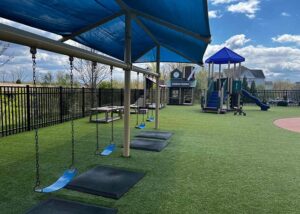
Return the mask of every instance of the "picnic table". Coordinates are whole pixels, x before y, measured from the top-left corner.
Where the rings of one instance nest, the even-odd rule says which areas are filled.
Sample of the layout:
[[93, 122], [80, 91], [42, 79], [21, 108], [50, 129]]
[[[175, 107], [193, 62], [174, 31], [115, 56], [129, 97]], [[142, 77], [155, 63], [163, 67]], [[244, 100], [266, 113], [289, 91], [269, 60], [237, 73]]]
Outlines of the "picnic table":
[[[103, 107], [99, 107], [91, 108], [91, 111], [90, 122], [107, 123], [118, 120], [122, 119], [123, 116], [122, 116], [124, 109], [124, 107], [122, 106], [105, 106]], [[98, 119], [92, 116], [99, 113], [104, 113], [104, 118], [98, 118]], [[116, 116], [114, 116], [114, 112], [115, 113], [119, 114]]]

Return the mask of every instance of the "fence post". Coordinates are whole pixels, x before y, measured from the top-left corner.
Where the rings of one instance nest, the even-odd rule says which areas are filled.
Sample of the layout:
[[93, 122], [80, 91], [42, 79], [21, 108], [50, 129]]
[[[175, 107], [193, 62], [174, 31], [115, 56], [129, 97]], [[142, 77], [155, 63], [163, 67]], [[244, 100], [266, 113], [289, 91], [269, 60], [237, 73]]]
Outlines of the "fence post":
[[98, 106], [96, 107], [101, 107], [102, 105], [102, 92], [101, 88], [99, 88], [98, 93]]
[[85, 89], [86, 88], [82, 87], [82, 117], [85, 117]]
[[124, 93], [124, 89], [121, 89], [120, 96], [121, 103], [120, 104], [122, 107], [124, 104], [124, 100], [123, 99]]
[[60, 123], [63, 123], [63, 89], [61, 85], [59, 88], [59, 104], [60, 108], [59, 106], [60, 110], [59, 108], [60, 116]]
[[0, 104], [1, 113], [0, 111], [1, 117], [1, 126], [2, 130], [1, 128], [2, 134], [2, 138], [4, 135], [4, 122], [3, 113], [4, 115], [3, 107], [3, 105], [5, 109], [5, 106], [3, 104], [4, 95], [2, 95], [2, 88], [0, 85], [0, 99], [1, 97], [0, 101], [1, 99]]
[[26, 85], [26, 98], [27, 104], [26, 108], [27, 114], [27, 130], [30, 131], [31, 129], [31, 112], [30, 97], [30, 89], [29, 85]]

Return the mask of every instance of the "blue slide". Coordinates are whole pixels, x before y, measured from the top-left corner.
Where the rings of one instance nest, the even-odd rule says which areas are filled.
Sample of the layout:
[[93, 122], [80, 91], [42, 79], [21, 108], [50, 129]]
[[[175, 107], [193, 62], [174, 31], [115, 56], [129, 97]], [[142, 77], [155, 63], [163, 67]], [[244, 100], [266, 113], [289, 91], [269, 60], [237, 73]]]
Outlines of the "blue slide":
[[243, 96], [247, 97], [254, 101], [255, 101], [256, 105], [257, 105], [262, 108], [260, 109], [263, 111], [267, 111], [270, 107], [270, 106], [261, 102], [261, 100], [260, 100], [256, 97], [252, 95], [252, 94], [247, 91], [243, 89], [242, 88], [242, 92]]

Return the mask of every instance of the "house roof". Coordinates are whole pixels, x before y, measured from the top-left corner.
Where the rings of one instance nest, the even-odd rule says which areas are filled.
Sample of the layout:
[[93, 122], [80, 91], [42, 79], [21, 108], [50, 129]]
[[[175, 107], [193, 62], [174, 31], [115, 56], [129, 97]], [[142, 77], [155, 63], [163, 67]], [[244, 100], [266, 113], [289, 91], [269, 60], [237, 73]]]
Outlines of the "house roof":
[[[265, 76], [263, 70], [259, 69], [250, 69], [244, 66], [241, 66], [241, 75], [242, 77], [244, 73], [247, 72], [251, 72], [254, 77], [257, 78], [265, 78]], [[227, 77], [228, 75], [228, 69], [225, 69], [223, 70]], [[233, 68], [232, 69], [231, 67], [230, 72], [233, 72]], [[237, 67], [236, 69], [238, 69]]]
[[245, 67], [244, 66], [245, 70], [243, 72], [243, 69], [241, 75], [243, 75], [243, 73], [248, 71], [252, 73], [252, 75], [256, 78], [265, 78], [265, 76], [262, 70], [256, 69], [249, 69]]

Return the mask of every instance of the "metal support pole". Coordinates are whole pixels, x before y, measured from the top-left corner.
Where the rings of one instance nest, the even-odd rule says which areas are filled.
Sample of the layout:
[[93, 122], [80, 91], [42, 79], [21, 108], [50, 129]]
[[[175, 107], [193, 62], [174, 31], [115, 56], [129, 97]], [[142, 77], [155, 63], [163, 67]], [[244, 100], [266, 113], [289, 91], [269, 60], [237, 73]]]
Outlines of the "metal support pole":
[[212, 63], [212, 68], [211, 79], [214, 79], [214, 63]]
[[57, 41], [32, 33], [6, 25], [0, 23], [0, 40], [1, 40], [30, 47], [35, 47], [36, 49], [40, 49], [68, 56], [71, 56], [82, 59], [116, 67], [126, 70], [130, 69], [133, 71], [145, 74], [148, 74], [152, 76], [157, 76], [157, 74], [146, 69], [134, 66], [125, 62], [102, 55], [90, 52], [90, 51], [79, 48]]
[[[241, 95], [241, 91], [238, 95], [238, 108], [240, 108], [240, 103]], [[241, 63], [239, 63], [239, 74], [238, 75], [240, 79], [241, 71]]]
[[219, 64], [219, 73], [218, 88], [219, 92], [220, 104], [220, 109], [224, 108], [223, 107], [223, 89], [221, 87], [221, 64]]
[[160, 92], [159, 87], [160, 71], [160, 47], [158, 44], [157, 48], [156, 57], [156, 71], [158, 75], [158, 77], [156, 77], [156, 103], [155, 108], [156, 106], [155, 113], [155, 129], [159, 129], [159, 116], [160, 100]]
[[219, 64], [219, 84], [218, 85], [220, 91], [221, 89], [221, 64]]
[[228, 95], [232, 94], [230, 92], [231, 85], [230, 87], [230, 75], [231, 77], [230, 72], [230, 60], [228, 63], [228, 69], [227, 84], [227, 107], [226, 105], [228, 111], [230, 107], [230, 96]]
[[207, 107], [208, 93], [209, 88], [211, 80], [211, 63], [208, 63], [208, 73], [207, 84], [207, 88], [205, 92], [205, 98], [204, 103], [205, 101], [204, 105], [205, 109]]
[[209, 62], [208, 67], [208, 87], [209, 85], [211, 73], [211, 65]]
[[[126, 157], [130, 157], [130, 99], [131, 95], [130, 94], [131, 90], [130, 86], [131, 76], [131, 69], [129, 68], [130, 69], [125, 69], [125, 73], [124, 96], [124, 129], [123, 150], [123, 156]], [[125, 19], [125, 55], [124, 59], [126, 64], [131, 64], [131, 19], [130, 14], [126, 14]]]
[[242, 71], [241, 72], [242, 67], [240, 62], [239, 65], [239, 71], [238, 76], [240, 80], [240, 76]]
[[146, 79], [147, 79], [145, 75], [144, 76], [143, 81], [144, 79], [143, 84], [144, 94], [143, 98], [144, 97], [143, 102], [143, 106], [145, 109], [146, 105], [147, 93], [147, 87], [146, 89], [147, 84], [146, 83]]
[[237, 75], [236, 68], [236, 63], [234, 63], [233, 74], [233, 78], [236, 79], [238, 78], [236, 77], [240, 75]]

